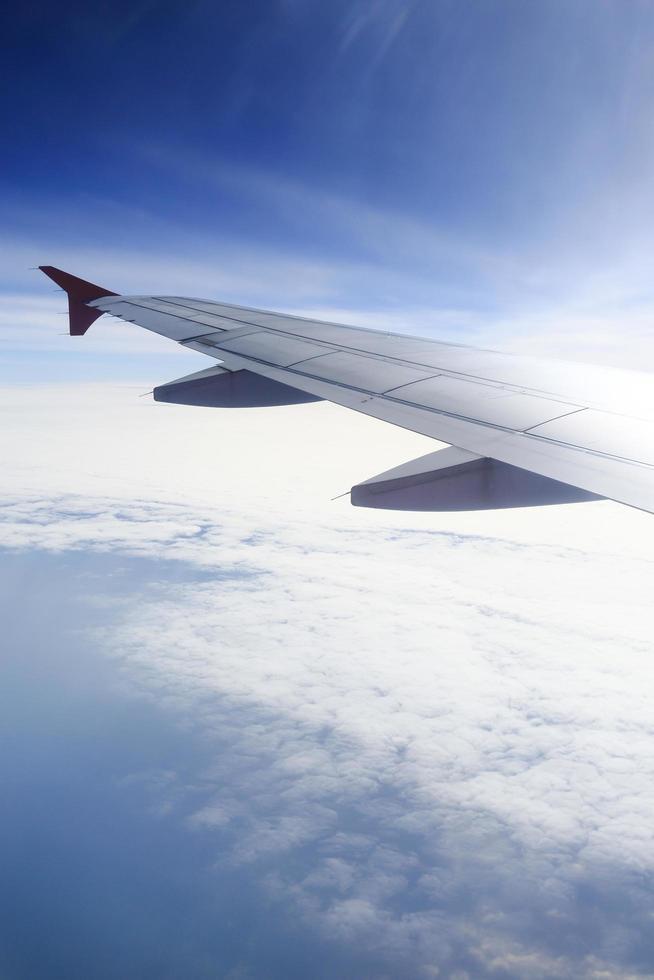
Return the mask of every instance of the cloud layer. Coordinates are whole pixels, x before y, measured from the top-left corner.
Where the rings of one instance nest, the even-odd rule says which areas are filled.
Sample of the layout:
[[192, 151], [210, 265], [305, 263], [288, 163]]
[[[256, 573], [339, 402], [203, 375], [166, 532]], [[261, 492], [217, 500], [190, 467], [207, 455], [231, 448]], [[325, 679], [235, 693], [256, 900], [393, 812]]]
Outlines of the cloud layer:
[[[351, 957], [352, 975], [403, 977], [618, 977], [651, 975], [654, 962], [649, 926], [654, 907], [652, 888], [651, 614], [653, 528], [649, 517], [609, 503], [492, 515], [368, 515], [327, 501], [324, 476], [359, 478], [356, 468], [384, 469], [388, 456], [423, 452], [410, 436], [320, 405], [276, 414], [149, 409], [125, 390], [85, 389], [13, 392], [16, 419], [4, 437], [13, 472], [5, 484], [1, 543], [14, 549], [44, 549], [69, 556], [75, 583], [75, 553], [120, 554], [126, 564], [151, 559], [143, 580], [106, 621], [87, 634], [94, 653], [120, 665], [131, 690], [162, 708], [211, 747], [200, 772], [176, 771], [151, 779], [158, 810], [184, 834], [207, 841], [218, 873], [255, 880], [259, 898], [293, 914], [303, 935]], [[108, 587], [93, 581], [89, 598], [102, 604]]]

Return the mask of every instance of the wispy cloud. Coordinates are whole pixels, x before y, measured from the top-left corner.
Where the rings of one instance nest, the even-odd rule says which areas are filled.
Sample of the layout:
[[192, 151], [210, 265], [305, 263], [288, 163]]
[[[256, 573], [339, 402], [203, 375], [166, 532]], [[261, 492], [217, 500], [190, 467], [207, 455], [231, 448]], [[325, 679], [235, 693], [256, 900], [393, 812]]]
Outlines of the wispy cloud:
[[[654, 306], [648, 262], [650, 227], [602, 217], [602, 205], [589, 205], [588, 218], [571, 214], [553, 236], [510, 247], [482, 236], [476, 238], [393, 209], [376, 207], [327, 189], [312, 187], [297, 179], [191, 152], [149, 145], [142, 153], [178, 183], [205, 189], [209, 215], [227, 198], [285, 229], [282, 247], [262, 233], [255, 247], [250, 234], [199, 224], [196, 218], [168, 220], [109, 201], [88, 200], [66, 207], [65, 219], [59, 206], [44, 202], [39, 208], [40, 230], [34, 230], [25, 216], [12, 221], [3, 245], [6, 312], [3, 342], [24, 350], [48, 342], [41, 333], [10, 328], [24, 323], [31, 296], [35, 296], [33, 323], [51, 309], [38, 292], [47, 288], [28, 267], [47, 260], [125, 292], [163, 292], [220, 298], [271, 308], [322, 313], [328, 318], [374, 325], [492, 347], [508, 347], [632, 367], [654, 367]], [[102, 338], [108, 349], [136, 350], [134, 344], [150, 343], [119, 327]], [[140, 238], [139, 247], [124, 241], [126, 235]], [[49, 316], [49, 332], [59, 323]]]

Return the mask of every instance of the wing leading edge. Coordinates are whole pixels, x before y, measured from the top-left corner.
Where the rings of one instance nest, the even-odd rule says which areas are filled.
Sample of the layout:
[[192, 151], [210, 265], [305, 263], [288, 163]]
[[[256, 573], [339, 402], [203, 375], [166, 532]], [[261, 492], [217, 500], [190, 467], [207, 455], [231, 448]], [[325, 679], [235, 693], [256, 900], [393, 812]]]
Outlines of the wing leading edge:
[[525, 357], [202, 300], [180, 297], [118, 295], [48, 266], [40, 268], [68, 292], [72, 333], [82, 333], [104, 312], [153, 331], [219, 361], [220, 366], [154, 389], [156, 400], [218, 406], [271, 405], [325, 399], [449, 444], [456, 449], [440, 451], [352, 488], [354, 505], [429, 510], [494, 508], [608, 498], [654, 513], [654, 391], [651, 375]]

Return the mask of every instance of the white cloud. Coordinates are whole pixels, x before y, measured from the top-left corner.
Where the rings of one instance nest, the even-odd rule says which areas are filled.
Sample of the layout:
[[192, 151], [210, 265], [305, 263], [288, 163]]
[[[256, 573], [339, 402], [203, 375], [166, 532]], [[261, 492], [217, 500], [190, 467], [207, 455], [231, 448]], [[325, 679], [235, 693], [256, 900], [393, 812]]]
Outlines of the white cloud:
[[160, 779], [160, 808], [184, 812], [189, 833], [220, 834], [220, 861], [252, 868], [270, 895], [293, 905], [305, 925], [338, 943], [370, 951], [402, 974], [455, 976], [586, 977], [644, 975], [633, 950], [645, 942], [652, 902], [654, 782], [651, 753], [651, 603], [653, 518], [610, 503], [482, 515], [388, 515], [358, 511], [328, 498], [355, 480], [422, 451], [427, 441], [323, 404], [263, 413], [156, 407], [120, 388], [85, 387], [16, 390], [2, 396], [5, 417], [2, 545], [13, 547], [110, 550], [183, 562], [189, 573], [162, 588], [133, 596], [100, 641], [124, 665], [134, 686], [217, 743], [216, 762], [186, 789]]

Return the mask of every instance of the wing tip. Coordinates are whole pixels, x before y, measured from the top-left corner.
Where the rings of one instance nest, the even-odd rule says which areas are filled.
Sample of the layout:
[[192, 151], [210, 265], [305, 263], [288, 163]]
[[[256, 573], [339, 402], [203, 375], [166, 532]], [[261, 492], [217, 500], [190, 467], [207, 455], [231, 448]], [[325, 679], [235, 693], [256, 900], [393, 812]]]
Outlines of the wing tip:
[[114, 296], [118, 294], [101, 286], [82, 279], [55, 267], [47, 265], [39, 265], [39, 269], [67, 293], [69, 306], [69, 331], [71, 336], [80, 336], [84, 334], [96, 319], [102, 315], [102, 311], [86, 306], [88, 302], [108, 296]]

